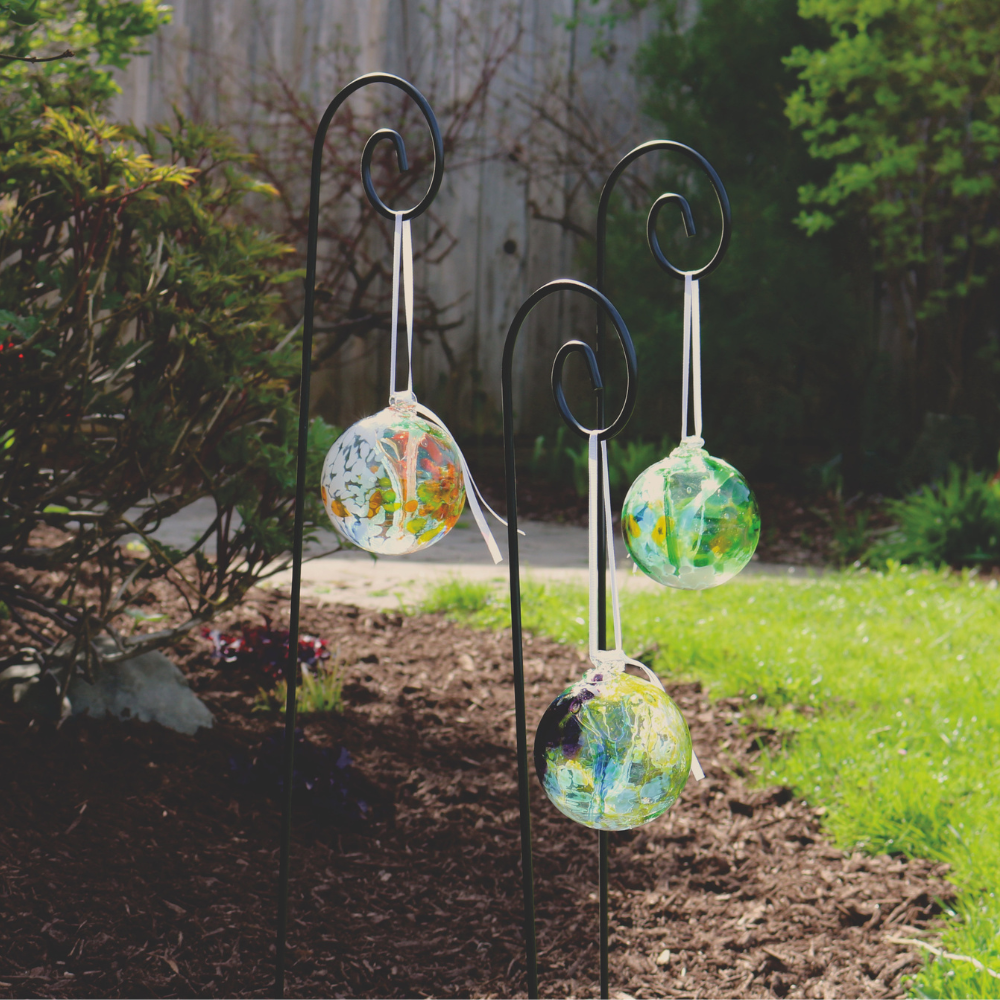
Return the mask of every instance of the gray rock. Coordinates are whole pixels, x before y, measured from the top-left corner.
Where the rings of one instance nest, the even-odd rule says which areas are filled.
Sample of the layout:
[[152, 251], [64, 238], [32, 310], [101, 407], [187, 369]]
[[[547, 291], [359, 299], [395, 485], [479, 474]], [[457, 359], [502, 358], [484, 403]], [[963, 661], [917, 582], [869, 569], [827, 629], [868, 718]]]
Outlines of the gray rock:
[[117, 663], [107, 664], [95, 669], [95, 684], [91, 684], [81, 677], [74, 677], [70, 684], [68, 695], [74, 715], [86, 713], [97, 719], [108, 713], [122, 719], [135, 718], [147, 723], [151, 721], [185, 734], [194, 734], [200, 727], [212, 728], [213, 716], [207, 707], [192, 691], [184, 675], [168, 658], [158, 651], [151, 651]]

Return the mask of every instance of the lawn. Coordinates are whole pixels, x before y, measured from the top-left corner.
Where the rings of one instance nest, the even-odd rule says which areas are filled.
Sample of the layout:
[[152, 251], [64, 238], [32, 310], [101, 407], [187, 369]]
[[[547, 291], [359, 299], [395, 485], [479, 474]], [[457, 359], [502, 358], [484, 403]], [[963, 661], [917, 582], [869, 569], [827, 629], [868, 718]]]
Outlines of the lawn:
[[[996, 579], [895, 567], [884, 573], [850, 571], [799, 582], [758, 576], [707, 592], [647, 591], [627, 592], [622, 603], [626, 650], [653, 664], [663, 677], [701, 679], [713, 696], [744, 695], [760, 704], [760, 717], [783, 734], [782, 749], [766, 758], [761, 781], [787, 784], [813, 805], [826, 807], [827, 831], [839, 846], [873, 853], [898, 852], [949, 862], [961, 891], [959, 906], [945, 926], [940, 946], [1000, 971], [1000, 685], [1000, 596]], [[524, 627], [582, 647], [586, 642], [586, 593], [582, 587], [542, 585], [528, 581], [524, 589]], [[503, 627], [510, 617], [503, 590], [454, 581], [433, 590], [421, 610], [436, 610], [481, 627]], [[910, 986], [914, 995], [933, 997], [1000, 997], [1000, 981], [967, 962], [934, 960]]]

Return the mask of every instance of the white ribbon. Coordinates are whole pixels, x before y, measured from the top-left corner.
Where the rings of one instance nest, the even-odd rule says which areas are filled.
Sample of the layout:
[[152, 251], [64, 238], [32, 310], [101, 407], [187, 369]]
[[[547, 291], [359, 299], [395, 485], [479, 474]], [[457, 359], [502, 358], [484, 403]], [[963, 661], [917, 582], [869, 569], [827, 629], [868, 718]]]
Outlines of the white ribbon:
[[[502, 554], [491, 532], [480, 505], [486, 508], [492, 516], [505, 526], [508, 524], [486, 502], [474, 481], [466, 460], [460, 448], [456, 444], [456, 448], [467, 487], [466, 494], [470, 509], [489, 550], [495, 565], [503, 560]], [[417, 402], [415, 408], [417, 412], [440, 427], [445, 428], [443, 420], [427, 407]], [[518, 534], [525, 534], [519, 529]]]
[[[419, 414], [447, 431], [444, 421], [427, 407], [418, 402], [413, 391], [412, 360], [413, 326], [413, 262], [411, 222], [402, 218], [402, 213], [396, 213], [393, 247], [393, 277], [390, 358], [390, 403], [397, 401], [412, 405]], [[507, 523], [489, 507], [475, 483], [464, 454], [455, 443], [466, 487], [466, 495], [472, 514], [496, 565], [504, 559], [482, 511], [483, 506], [506, 528]], [[396, 378], [400, 271], [402, 271], [402, 283], [407, 332], [407, 389], [405, 393], [396, 393]]]
[[[588, 557], [589, 567], [589, 656], [595, 666], [611, 670], [620, 670], [625, 663], [639, 668], [648, 680], [664, 690], [662, 682], [656, 673], [643, 663], [624, 654], [614, 544], [614, 533], [610, 497], [607, 443], [599, 440], [598, 431], [591, 431], [588, 442], [589, 505]], [[610, 585], [615, 646], [613, 650], [601, 650], [598, 646], [598, 492], [598, 445], [601, 449], [604, 511], [606, 531], [607, 563], [606, 572], [610, 572]], [[692, 747], [691, 773], [697, 782], [704, 778], [704, 773]]]
[[693, 400], [695, 437], [702, 439], [701, 357], [700, 352], [700, 303], [699, 282], [693, 280], [691, 274], [685, 274], [683, 326], [682, 422], [681, 427], [682, 440], [688, 439], [689, 382], [693, 379]]

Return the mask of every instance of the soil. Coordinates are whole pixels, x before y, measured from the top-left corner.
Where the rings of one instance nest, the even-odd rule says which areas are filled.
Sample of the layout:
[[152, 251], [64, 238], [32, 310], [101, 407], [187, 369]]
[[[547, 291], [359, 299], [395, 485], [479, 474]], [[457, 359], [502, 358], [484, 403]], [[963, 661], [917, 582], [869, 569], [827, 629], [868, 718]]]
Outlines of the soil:
[[[217, 717], [214, 729], [189, 738], [152, 725], [70, 718], [59, 728], [6, 710], [1, 716], [0, 855], [0, 997], [267, 996], [272, 988], [279, 820], [277, 799], [236, 783], [231, 762], [240, 760], [280, 727], [280, 718], [251, 711], [259, 678], [211, 662], [203, 638], [191, 636], [173, 654]], [[303, 628], [326, 639], [344, 667], [346, 711], [301, 719], [310, 744], [348, 748], [368, 790], [371, 820], [350, 825], [323, 823], [303, 806], [294, 819], [288, 996], [520, 996], [525, 991], [509, 633], [472, 631], [434, 616], [401, 618], [330, 605], [304, 609]], [[846, 855], [824, 839], [819, 813], [781, 788], [754, 789], [755, 759], [772, 734], [753, 725], [751, 705], [732, 699], [711, 703], [696, 684], [670, 688], [688, 720], [707, 778], [689, 784], [667, 815], [639, 830], [611, 836], [612, 997], [891, 997], [905, 994], [902, 977], [917, 970], [920, 956], [886, 938], [925, 935], [952, 892], [943, 866], [899, 857]], [[531, 776], [542, 996], [593, 996], [597, 991], [597, 837], [556, 813]], [[584, 666], [576, 650], [536, 636], [525, 647], [529, 726]], [[281, 595], [255, 592], [242, 615], [255, 624], [263, 611], [280, 620], [287, 603]]]

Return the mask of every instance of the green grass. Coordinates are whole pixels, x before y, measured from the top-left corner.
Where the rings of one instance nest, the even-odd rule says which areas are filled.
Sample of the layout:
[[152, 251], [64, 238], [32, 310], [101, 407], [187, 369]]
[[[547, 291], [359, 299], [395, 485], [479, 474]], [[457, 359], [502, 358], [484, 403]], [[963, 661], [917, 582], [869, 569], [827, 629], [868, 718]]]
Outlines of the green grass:
[[[828, 833], [841, 847], [874, 853], [897, 852], [949, 862], [961, 893], [957, 911], [944, 927], [942, 947], [1000, 971], [1000, 596], [995, 580], [983, 583], [970, 576], [892, 566], [884, 573], [847, 571], [801, 582], [757, 577], [705, 592], [636, 591], [623, 600], [625, 646], [632, 655], [645, 653], [661, 675], [702, 679], [714, 697], [741, 694], [753, 700], [785, 736], [782, 750], [764, 761], [763, 780], [787, 784], [812, 804], [825, 806]], [[581, 586], [539, 586], [529, 581], [524, 589], [523, 613], [526, 629], [579, 645], [586, 644], [586, 593]], [[430, 594], [421, 609], [443, 611], [478, 627], [503, 627], [510, 622], [504, 589], [450, 582]], [[935, 959], [912, 984], [913, 994], [940, 997], [999, 997], [1000, 981], [966, 963]]]

